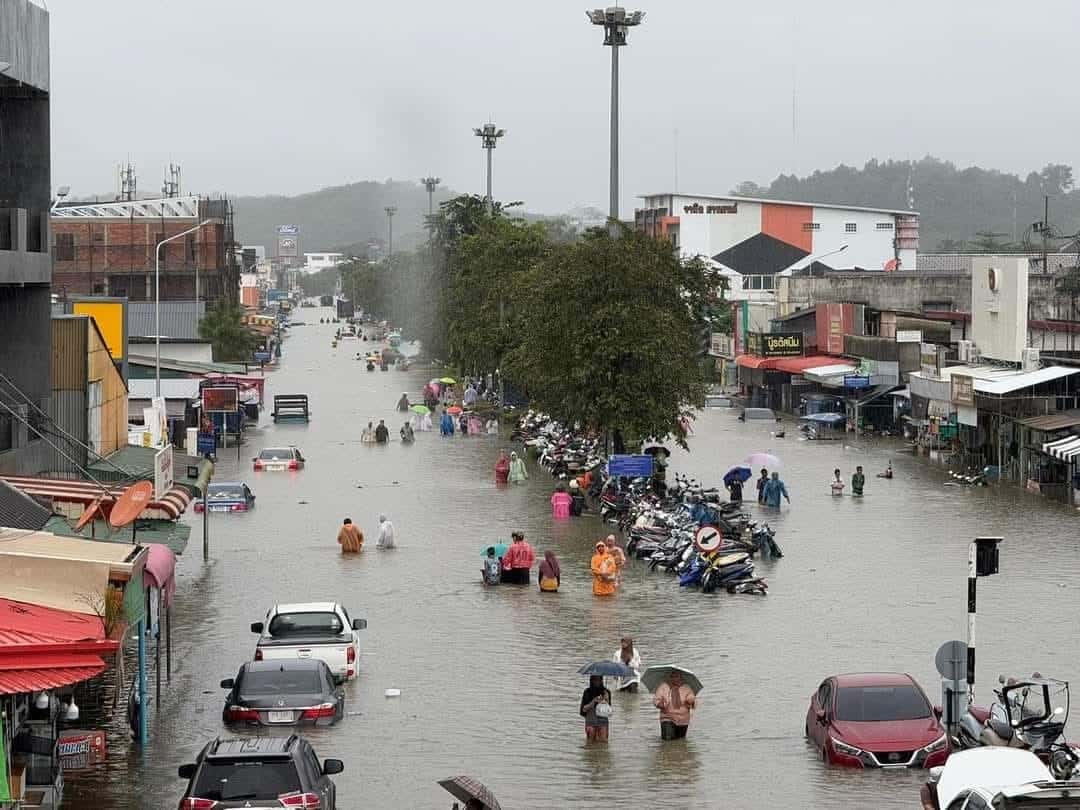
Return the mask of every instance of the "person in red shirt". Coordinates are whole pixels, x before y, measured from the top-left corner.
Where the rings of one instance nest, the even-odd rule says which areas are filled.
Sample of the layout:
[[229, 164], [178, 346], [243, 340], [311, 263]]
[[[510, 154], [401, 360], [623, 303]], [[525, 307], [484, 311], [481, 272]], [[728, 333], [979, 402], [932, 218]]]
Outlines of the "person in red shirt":
[[513, 532], [512, 541], [503, 558], [502, 582], [508, 584], [515, 584], [528, 585], [530, 581], [530, 570], [535, 561], [535, 551], [525, 539], [521, 532]]

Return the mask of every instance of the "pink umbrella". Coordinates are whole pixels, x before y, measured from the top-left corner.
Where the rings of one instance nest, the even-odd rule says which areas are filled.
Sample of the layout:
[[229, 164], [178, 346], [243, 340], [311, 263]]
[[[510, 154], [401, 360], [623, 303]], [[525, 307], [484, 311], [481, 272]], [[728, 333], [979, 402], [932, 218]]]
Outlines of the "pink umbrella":
[[747, 466], [754, 469], [765, 467], [770, 470], [777, 470], [783, 467], [781, 460], [777, 457], [767, 452], [759, 452], [749, 455], [740, 466]]

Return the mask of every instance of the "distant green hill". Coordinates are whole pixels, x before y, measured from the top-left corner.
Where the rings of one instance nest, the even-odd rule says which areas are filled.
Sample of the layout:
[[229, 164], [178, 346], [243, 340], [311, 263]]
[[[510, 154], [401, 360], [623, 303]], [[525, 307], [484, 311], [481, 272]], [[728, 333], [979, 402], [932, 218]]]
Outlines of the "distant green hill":
[[[243, 244], [266, 246], [268, 255], [272, 255], [277, 225], [290, 224], [300, 226], [300, 252], [330, 250], [346, 245], [364, 245], [370, 239], [386, 240], [389, 233], [385, 206], [397, 206], [393, 221], [395, 250], [414, 246], [424, 235], [424, 216], [428, 209], [428, 194], [420, 183], [391, 181], [381, 182], [367, 181], [326, 188], [297, 196], [233, 197], [237, 238]], [[435, 192], [435, 206], [454, 194], [449, 190], [441, 188]]]
[[919, 161], [868, 161], [862, 169], [841, 165], [829, 171], [817, 171], [803, 178], [782, 174], [766, 187], [748, 181], [740, 184], [732, 193], [781, 199], [900, 209], [908, 208], [908, 181], [910, 175], [915, 209], [920, 213], [920, 251], [927, 252], [984, 249], [1023, 248], [1028, 242], [1041, 245], [1041, 238], [1030, 231], [1032, 223], [1043, 220], [1043, 194], [1050, 195], [1050, 221], [1056, 233], [1063, 236], [1080, 232], [1080, 190], [1073, 188], [1072, 167], [1055, 163], [1024, 177], [976, 167], [958, 169], [954, 164], [928, 156]]

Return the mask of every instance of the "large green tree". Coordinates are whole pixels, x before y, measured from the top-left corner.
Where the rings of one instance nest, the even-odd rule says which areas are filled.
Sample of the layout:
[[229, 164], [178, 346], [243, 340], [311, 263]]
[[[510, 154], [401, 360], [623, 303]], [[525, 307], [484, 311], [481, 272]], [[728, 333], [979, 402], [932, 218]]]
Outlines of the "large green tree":
[[217, 305], [206, 312], [199, 324], [199, 333], [202, 338], [211, 341], [214, 360], [218, 362], [239, 362], [250, 361], [256, 344], [256, 338], [243, 322], [244, 310], [238, 305], [221, 300]]
[[680, 419], [687, 409], [702, 405], [707, 387], [707, 372], [700, 361], [702, 313], [706, 312], [719, 284], [715, 273], [698, 259], [680, 260], [667, 243], [624, 228], [615, 240], [605, 232], [590, 232], [580, 242], [554, 247], [517, 278], [513, 295], [517, 309], [514, 326], [518, 333], [505, 362], [509, 376], [526, 389], [533, 405], [568, 423], [576, 422], [606, 434], [618, 427], [631, 436], [672, 435], [685, 446], [685, 432]]

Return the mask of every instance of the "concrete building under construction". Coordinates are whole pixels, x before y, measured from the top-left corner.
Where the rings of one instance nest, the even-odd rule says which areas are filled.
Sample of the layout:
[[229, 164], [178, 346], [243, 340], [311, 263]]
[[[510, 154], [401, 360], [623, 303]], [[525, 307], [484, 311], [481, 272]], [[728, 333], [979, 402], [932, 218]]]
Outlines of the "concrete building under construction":
[[155, 268], [159, 243], [194, 227], [194, 232], [162, 246], [160, 261], [160, 300], [205, 300], [210, 307], [220, 299], [237, 301], [240, 270], [234, 237], [232, 203], [226, 199], [208, 199], [191, 194], [148, 199], [121, 199], [111, 202], [58, 202], [51, 210], [53, 274], [53, 292], [62, 298], [77, 295], [123, 296], [134, 302], [155, 300]]

